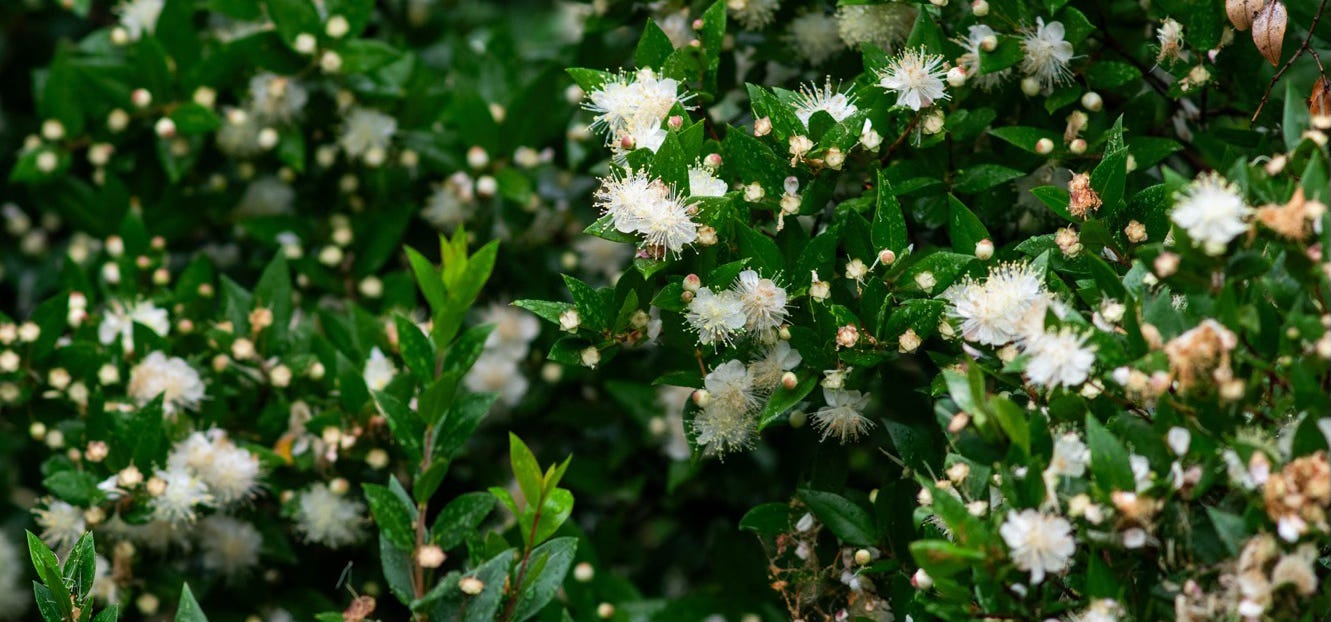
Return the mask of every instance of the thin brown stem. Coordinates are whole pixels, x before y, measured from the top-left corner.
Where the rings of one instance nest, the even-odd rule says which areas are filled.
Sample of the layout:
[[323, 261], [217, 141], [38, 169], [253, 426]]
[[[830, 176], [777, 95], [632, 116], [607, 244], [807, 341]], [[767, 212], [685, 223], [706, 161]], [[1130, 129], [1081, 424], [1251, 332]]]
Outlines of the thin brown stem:
[[1304, 52], [1311, 52], [1320, 70], [1324, 75], [1325, 71], [1322, 67], [1320, 57], [1310, 46], [1312, 37], [1318, 23], [1327, 6], [1329, 0], [1323, 0], [1314, 14], [1307, 33], [1300, 46], [1294, 53], [1275, 73], [1268, 84], [1256, 110], [1249, 121], [1255, 123], [1265, 105], [1268, 101], [1275, 86], [1279, 80], [1290, 68], [1297, 59], [1301, 57]]

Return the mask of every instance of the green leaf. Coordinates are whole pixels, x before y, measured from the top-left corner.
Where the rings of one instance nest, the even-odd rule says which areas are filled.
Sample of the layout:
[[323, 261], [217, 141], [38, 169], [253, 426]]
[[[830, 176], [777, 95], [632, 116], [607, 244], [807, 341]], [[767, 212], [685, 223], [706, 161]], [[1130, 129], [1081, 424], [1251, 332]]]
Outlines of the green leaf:
[[532, 543], [540, 542], [554, 534], [570, 517], [574, 503], [574, 498], [571, 492], [562, 488], [554, 488], [542, 502], [540, 515], [536, 522]]
[[880, 170], [877, 175], [876, 194], [876, 210], [871, 229], [871, 237], [874, 245], [879, 249], [890, 249], [900, 257], [909, 245], [909, 237], [903, 212], [890, 183], [885, 170]]
[[[500, 552], [478, 567], [464, 575], [452, 573], [442, 579], [423, 601], [428, 601], [432, 596], [439, 599], [432, 610], [431, 619], [466, 622], [491, 622], [497, 620], [505, 591], [506, 581], [516, 556], [515, 549], [508, 549]], [[469, 595], [462, 593], [457, 584], [466, 575], [481, 581], [484, 587], [479, 595]]]
[[97, 489], [98, 479], [88, 471], [64, 470], [49, 475], [43, 479], [42, 486], [51, 494], [57, 498], [83, 508], [89, 505], [95, 500], [100, 500], [103, 494]]
[[178, 134], [188, 136], [210, 133], [221, 127], [221, 119], [214, 111], [196, 103], [190, 102], [179, 106], [170, 113], [169, 117], [174, 123]]
[[565, 311], [576, 308], [575, 305], [564, 302], [524, 299], [513, 302], [513, 306], [528, 310], [545, 320], [557, 325], [560, 323], [560, 317]]
[[951, 217], [948, 231], [955, 251], [962, 254], [974, 254], [978, 241], [991, 239], [989, 233], [979, 218], [954, 196], [948, 195], [949, 212]]
[[1238, 557], [1243, 548], [1244, 544], [1250, 536], [1242, 517], [1213, 507], [1207, 507], [1206, 512], [1216, 531], [1231, 556]]
[[612, 297], [606, 297], [586, 283], [568, 275], [564, 275], [563, 278], [566, 286], [569, 290], [581, 318], [582, 326], [590, 331], [597, 332], [608, 330], [611, 326], [611, 315], [612, 311], [607, 304], [607, 299]]
[[471, 436], [499, 395], [492, 393], [481, 393], [479, 394], [466, 394], [457, 398], [449, 408], [435, 440], [435, 456], [452, 458]]
[[1142, 77], [1141, 72], [1131, 64], [1117, 61], [1102, 60], [1090, 64], [1086, 70], [1085, 75], [1088, 84], [1092, 89], [1110, 91], [1126, 85], [1139, 83]]
[[65, 579], [72, 581], [74, 595], [77, 600], [81, 601], [91, 593], [96, 575], [96, 554], [92, 532], [85, 532], [76, 543], [65, 562], [63, 569], [63, 575]]
[[447, 550], [457, 546], [463, 542], [468, 535], [475, 533], [478, 526], [492, 511], [496, 500], [492, 494], [477, 492], [460, 494], [440, 511], [431, 528], [431, 536], [434, 543]]
[[434, 378], [435, 370], [435, 352], [431, 342], [414, 322], [401, 315], [395, 315], [394, 320], [398, 336], [400, 353], [408, 369], [416, 379], [418, 383], [424, 384], [430, 382]]
[[1103, 203], [1103, 217], [1108, 217], [1116, 213], [1120, 209], [1124, 196], [1128, 152], [1124, 149], [1107, 154], [1091, 174], [1091, 185], [1098, 193]]
[[406, 248], [406, 253], [418, 286], [429, 304], [433, 315], [440, 313], [446, 305], [447, 298], [439, 272], [428, 259], [414, 249]]
[[301, 34], [317, 34], [323, 31], [321, 20], [313, 2], [309, 0], [266, 0], [265, 4], [268, 10], [268, 14], [282, 39], [289, 44], [293, 44], [297, 36]]
[[752, 531], [762, 536], [774, 537], [790, 531], [790, 506], [785, 503], [766, 503], [750, 509], [741, 519], [739, 525], [740, 529]]
[[384, 486], [373, 484], [364, 484], [363, 489], [376, 523], [382, 534], [395, 547], [402, 551], [411, 552], [415, 550], [414, 520], [415, 508], [405, 505], [397, 495]]
[[1006, 397], [997, 397], [990, 401], [990, 409], [1003, 432], [1013, 444], [1021, 448], [1026, 455], [1030, 455], [1031, 447], [1031, 436], [1027, 414], [1022, 408]]
[[423, 441], [425, 429], [418, 415], [410, 410], [408, 406], [391, 394], [381, 391], [372, 392], [376, 408], [384, 416], [394, 440], [408, 455], [412, 462], [419, 463], [423, 456]]
[[539, 464], [534, 455], [524, 442], [514, 434], [510, 433], [510, 463], [516, 480], [528, 505], [537, 505], [542, 497], [542, 474]]
[[923, 540], [910, 543], [909, 547], [913, 560], [933, 578], [945, 578], [972, 567], [979, 565], [985, 561], [985, 555], [980, 551], [962, 547], [947, 541], [939, 540]]
[[207, 618], [196, 600], [188, 583], [185, 583], [182, 588], [180, 599], [175, 618], [175, 622], [207, 622]]
[[1092, 413], [1087, 413], [1086, 418], [1087, 443], [1091, 454], [1090, 468], [1098, 485], [1105, 491], [1136, 491], [1135, 481], [1130, 464], [1128, 451], [1118, 439], [1104, 427]]
[[759, 416], [759, 431], [763, 430], [778, 421], [780, 417], [807, 397], [817, 385], [819, 379], [816, 374], [806, 372], [793, 389], [788, 389], [780, 385], [772, 394], [764, 406]]
[[781, 253], [774, 240], [746, 225], [738, 224], [736, 228], [739, 234], [739, 246], [741, 255], [751, 258], [753, 267], [760, 268], [759, 273], [765, 277], [770, 277], [784, 270], [784, 262]]
[[839, 495], [830, 492], [802, 489], [797, 492], [797, 497], [808, 506], [817, 518], [821, 521], [842, 541], [853, 546], [869, 546], [875, 543], [873, 519], [865, 509]]
[[1040, 139], [1049, 138], [1056, 145], [1060, 143], [1062, 137], [1053, 131], [1040, 128], [1019, 126], [1006, 126], [989, 129], [990, 134], [1017, 147], [1032, 153], [1037, 153], [1036, 145]]
[[969, 194], [977, 194], [1026, 175], [1022, 171], [995, 164], [981, 164], [959, 171], [958, 178], [953, 187], [957, 192]]
[[1069, 210], [1070, 198], [1069, 194], [1065, 189], [1052, 186], [1042, 186], [1031, 189], [1031, 194], [1037, 198], [1054, 212], [1069, 222], [1080, 222], [1072, 216]]
[[1022, 61], [1024, 57], [1024, 51], [1021, 37], [1015, 36], [1000, 36], [998, 44], [992, 52], [980, 52], [980, 69], [982, 75], [996, 73], [1014, 66]]
[[531, 554], [529, 568], [533, 570], [523, 585], [511, 618], [514, 622], [520, 622], [532, 617], [549, 603], [561, 585], [572, 563], [577, 547], [577, 539], [573, 537], [561, 537], [549, 541], [535, 548]]
[[274, 340], [282, 341], [288, 333], [293, 311], [292, 284], [287, 263], [283, 253], [277, 253], [265, 268], [253, 292], [253, 305], [257, 308], [267, 308], [272, 312], [273, 318], [272, 324], [267, 329]]
[[665, 61], [675, 50], [674, 46], [669, 38], [656, 23], [654, 19], [648, 19], [643, 33], [639, 41], [635, 55], [636, 64], [640, 68], [654, 68], [659, 70]]

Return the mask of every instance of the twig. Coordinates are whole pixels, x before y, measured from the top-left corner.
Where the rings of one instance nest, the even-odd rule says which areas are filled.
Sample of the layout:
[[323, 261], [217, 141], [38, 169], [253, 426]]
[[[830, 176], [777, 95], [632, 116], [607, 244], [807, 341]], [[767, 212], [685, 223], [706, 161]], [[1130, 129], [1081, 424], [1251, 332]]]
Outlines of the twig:
[[1315, 50], [1310, 49], [1311, 39], [1316, 28], [1317, 24], [1326, 8], [1328, 0], [1322, 0], [1309, 26], [1308, 31], [1300, 46], [1295, 52], [1278, 70], [1273, 76], [1268, 84], [1256, 110], [1250, 119], [1250, 123], [1255, 123], [1263, 108], [1268, 101], [1277, 82], [1283, 75], [1305, 51], [1311, 52], [1316, 60], [1319, 69], [1324, 75], [1325, 71], [1321, 64], [1320, 57]]

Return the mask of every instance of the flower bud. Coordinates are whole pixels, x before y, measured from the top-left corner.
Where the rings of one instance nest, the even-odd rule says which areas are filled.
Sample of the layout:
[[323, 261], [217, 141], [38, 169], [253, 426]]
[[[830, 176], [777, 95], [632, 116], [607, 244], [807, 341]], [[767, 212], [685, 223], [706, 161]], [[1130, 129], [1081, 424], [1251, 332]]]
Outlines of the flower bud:
[[1177, 272], [1180, 264], [1180, 256], [1171, 252], [1163, 252], [1154, 260], [1154, 271], [1159, 278], [1168, 278]]
[[995, 251], [993, 242], [987, 238], [981, 240], [976, 243], [974, 253], [976, 257], [982, 260], [986, 260], [991, 259]]
[[683, 122], [683, 118], [679, 115], [671, 115], [667, 120], [667, 125], [669, 129], [673, 131], [678, 130], [682, 127]]
[[863, 566], [869, 564], [872, 560], [872, 555], [867, 549], [857, 549], [854, 554], [854, 562], [858, 565]]
[[1080, 102], [1083, 108], [1089, 111], [1094, 112], [1100, 111], [1103, 106], [1103, 101], [1101, 96], [1095, 91], [1088, 91], [1082, 95]]
[[152, 104], [153, 97], [151, 92], [143, 88], [133, 89], [131, 93], [131, 102], [135, 107], [144, 108]]
[[433, 544], [428, 544], [417, 550], [416, 557], [417, 564], [422, 568], [427, 568], [431, 569], [440, 567], [443, 563], [446, 557], [445, 553], [440, 546]]
[[601, 357], [598, 349], [593, 346], [589, 346], [581, 351], [580, 357], [583, 365], [593, 369], [599, 364]]
[[594, 578], [595, 571], [593, 566], [587, 562], [581, 562], [575, 566], [573, 573], [575, 580], [581, 583], [586, 583], [590, 581]]
[[784, 388], [788, 390], [794, 390], [798, 384], [798, 377], [793, 371], [785, 371], [781, 378], [781, 383]]
[[961, 67], [957, 66], [948, 70], [946, 75], [947, 83], [954, 88], [959, 88], [965, 85], [967, 80], [966, 71]]
[[581, 321], [580, 315], [576, 309], [565, 309], [558, 317], [559, 326], [562, 331], [572, 333], [576, 333], [580, 327]]
[[701, 286], [701, 282], [700, 278], [697, 274], [691, 273], [684, 277], [682, 284], [685, 291], [693, 292], [697, 292]]
[[489, 157], [485, 149], [479, 146], [471, 146], [466, 153], [466, 160], [469, 166], [474, 169], [481, 169], [486, 167], [489, 162]]
[[1076, 138], [1069, 143], [1069, 151], [1074, 154], [1079, 155], [1084, 154], [1088, 147], [1087, 142], [1081, 138]]
[[691, 397], [694, 404], [703, 409], [711, 403], [711, 393], [705, 389], [698, 389], [693, 392]]
[[1053, 152], [1055, 146], [1052, 140], [1048, 138], [1041, 138], [1036, 142], [1035, 149], [1036, 153], [1042, 155], [1047, 155]]
[[317, 45], [317, 40], [311, 33], [300, 33], [294, 38], [293, 49], [299, 53], [305, 55], [311, 55], [316, 51]]
[[770, 133], [772, 129], [772, 123], [769, 117], [765, 116], [756, 120], [754, 124], [754, 136], [761, 137]]
[[468, 595], [473, 596], [478, 595], [484, 590], [485, 586], [483, 582], [471, 576], [461, 578], [458, 584], [459, 590]]
[[920, 568], [911, 576], [911, 583], [914, 588], [921, 590], [929, 590], [933, 585], [933, 581], [929, 574], [922, 568]]
[[350, 25], [347, 19], [341, 15], [333, 15], [328, 20], [326, 24], [325, 31], [328, 36], [335, 39], [345, 36], [350, 31]]
[[907, 328], [898, 339], [898, 349], [900, 353], [907, 354], [915, 352], [922, 343], [922, 340], [916, 332], [911, 328]]
[[936, 279], [931, 271], [924, 271], [917, 274], [914, 278], [915, 284], [926, 292], [931, 292], [936, 284]]

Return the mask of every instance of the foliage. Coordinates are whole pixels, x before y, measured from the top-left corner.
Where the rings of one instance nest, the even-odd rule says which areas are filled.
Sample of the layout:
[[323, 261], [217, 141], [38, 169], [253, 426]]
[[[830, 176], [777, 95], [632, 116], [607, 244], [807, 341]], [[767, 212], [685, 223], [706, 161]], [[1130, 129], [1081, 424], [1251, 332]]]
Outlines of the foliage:
[[[1323, 619], [1328, 613], [1331, 318], [1326, 253], [1331, 85], [1324, 70], [1326, 3], [1277, 0], [993, 0], [867, 3], [763, 0], [579, 4], [340, 0], [33, 0], [0, 6], [0, 66], [19, 79], [0, 84], [6, 233], [0, 263], [0, 620], [31, 614], [4, 594], [31, 575], [42, 620], [205, 619], [626, 620]], [[15, 564], [25, 530], [34, 572]]]

